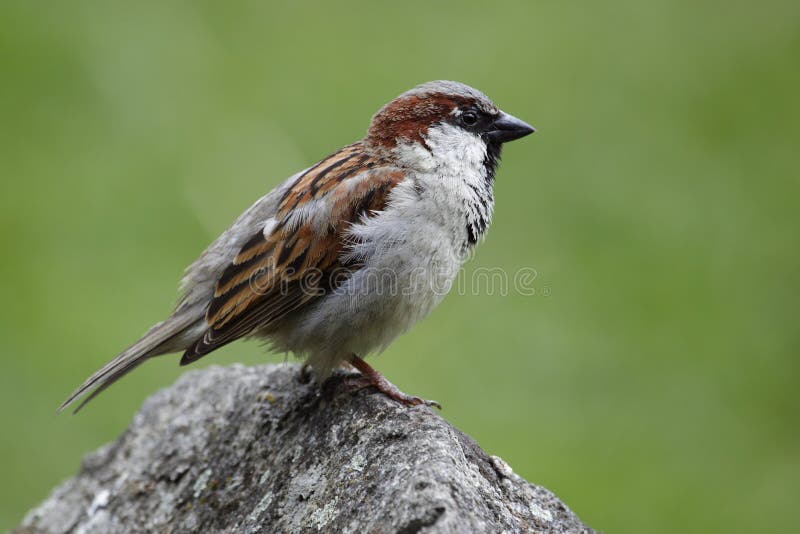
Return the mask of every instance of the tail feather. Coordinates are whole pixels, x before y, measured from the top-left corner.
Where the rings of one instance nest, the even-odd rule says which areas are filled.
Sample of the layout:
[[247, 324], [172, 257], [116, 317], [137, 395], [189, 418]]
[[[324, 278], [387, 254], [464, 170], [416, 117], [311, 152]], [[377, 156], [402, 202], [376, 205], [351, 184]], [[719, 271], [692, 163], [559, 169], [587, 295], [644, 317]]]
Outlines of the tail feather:
[[176, 346], [175, 339], [178, 338], [198, 320], [197, 314], [189, 313], [181, 313], [171, 316], [166, 320], [153, 326], [141, 339], [126, 349], [84, 381], [61, 405], [58, 410], [60, 412], [91, 390], [96, 387], [78, 406], [73, 413], [77, 413], [91, 400], [119, 379], [142, 363], [148, 358], [185, 349], [185, 346]]
[[[149, 356], [142, 356], [144, 357], [132, 360], [122, 365], [111, 373], [104, 377], [100, 383], [100, 385], [81, 401], [79, 405], [74, 409], [73, 413], [77, 413], [89, 402], [102, 392], [113, 384], [119, 379], [143, 363]], [[82, 388], [79, 394], [63, 403], [59, 409], [60, 412], [88, 390]]]

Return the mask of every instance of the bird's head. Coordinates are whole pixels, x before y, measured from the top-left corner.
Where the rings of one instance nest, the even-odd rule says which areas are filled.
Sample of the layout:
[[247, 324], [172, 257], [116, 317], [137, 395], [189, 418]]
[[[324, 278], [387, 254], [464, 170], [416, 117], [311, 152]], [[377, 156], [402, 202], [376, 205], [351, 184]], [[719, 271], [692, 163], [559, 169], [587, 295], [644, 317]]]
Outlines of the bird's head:
[[401, 164], [426, 167], [441, 161], [479, 159], [483, 161], [487, 155], [496, 163], [503, 143], [521, 138], [534, 132], [534, 128], [523, 121], [501, 110], [483, 93], [462, 83], [451, 81], [433, 81], [418, 86], [402, 94], [384, 106], [374, 115], [365, 140], [367, 146], [396, 157]]

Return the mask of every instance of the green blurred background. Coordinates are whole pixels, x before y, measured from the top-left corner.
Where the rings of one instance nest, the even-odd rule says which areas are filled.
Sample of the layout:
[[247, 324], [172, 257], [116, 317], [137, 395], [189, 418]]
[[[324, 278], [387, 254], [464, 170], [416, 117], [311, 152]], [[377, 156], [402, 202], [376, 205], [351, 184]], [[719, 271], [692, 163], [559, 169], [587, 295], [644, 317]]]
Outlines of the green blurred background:
[[[77, 470], [81, 456], [120, 434], [144, 398], [180, 375], [175, 356], [144, 365], [76, 417], [53, 414], [57, 405], [80, 381], [172, 309], [181, 270], [241, 211], [284, 178], [363, 134], [373, 111], [402, 91], [430, 79], [456, 79], [480, 88], [506, 110], [536, 125], [539, 133], [507, 147], [496, 185], [496, 221], [465, 275], [479, 268], [536, 269], [536, 295], [452, 294], [435, 313], [373, 362], [403, 389], [443, 402], [444, 416], [525, 477], [554, 491], [590, 525], [608, 532], [792, 531], [800, 492], [798, 372], [800, 263], [798, 154], [800, 111], [800, 2], [575, 2], [542, 2], [377, 3], [239, 2], [3, 2], [0, 8], [0, 148], [1, 321], [0, 529], [12, 527], [59, 482]], [[202, 365], [283, 361], [281, 355], [264, 355], [256, 343], [236, 343], [202, 361]]]

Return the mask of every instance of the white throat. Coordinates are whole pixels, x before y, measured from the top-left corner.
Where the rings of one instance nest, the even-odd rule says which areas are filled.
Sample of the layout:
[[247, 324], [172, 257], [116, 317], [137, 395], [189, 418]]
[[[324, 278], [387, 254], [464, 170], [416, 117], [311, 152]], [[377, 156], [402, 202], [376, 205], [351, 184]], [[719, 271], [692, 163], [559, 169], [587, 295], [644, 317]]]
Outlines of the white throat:
[[402, 163], [415, 171], [414, 183], [425, 190], [423, 206], [430, 210], [429, 217], [447, 219], [446, 226], [450, 226], [459, 249], [475, 244], [483, 235], [490, 222], [493, 209], [493, 180], [486, 165], [487, 145], [479, 135], [449, 124], [439, 124], [430, 128], [424, 138], [425, 143], [404, 143], [395, 147], [395, 155]]
[[404, 164], [416, 170], [424, 172], [444, 172], [455, 175], [459, 174], [470, 175], [481, 173], [487, 150], [486, 144], [478, 135], [455, 126], [442, 123], [430, 128], [424, 137], [425, 147], [419, 143], [409, 142], [399, 144], [394, 150], [396, 157]]

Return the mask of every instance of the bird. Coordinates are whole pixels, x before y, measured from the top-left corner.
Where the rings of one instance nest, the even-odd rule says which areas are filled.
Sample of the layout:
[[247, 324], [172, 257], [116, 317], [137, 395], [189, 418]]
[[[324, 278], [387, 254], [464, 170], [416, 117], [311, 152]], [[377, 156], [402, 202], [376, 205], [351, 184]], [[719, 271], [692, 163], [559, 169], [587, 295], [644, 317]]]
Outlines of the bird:
[[304, 358], [303, 373], [323, 384], [340, 367], [355, 369], [350, 385], [354, 390], [369, 387], [406, 406], [440, 404], [404, 393], [364, 360], [368, 354], [383, 351], [395, 338], [412, 327], [442, 301], [470, 250], [483, 238], [492, 219], [494, 204], [493, 186], [503, 144], [533, 134], [535, 128], [500, 109], [484, 93], [460, 82], [441, 80], [424, 83], [399, 95], [375, 112], [365, 136], [285, 180], [246, 210], [186, 269], [180, 285], [181, 295], [173, 312], [84, 381], [60, 406], [59, 411], [82, 398], [75, 412], [122, 377], [152, 357], [181, 352], [180, 366], [189, 364], [240, 338], [259, 338], [275, 350]]

